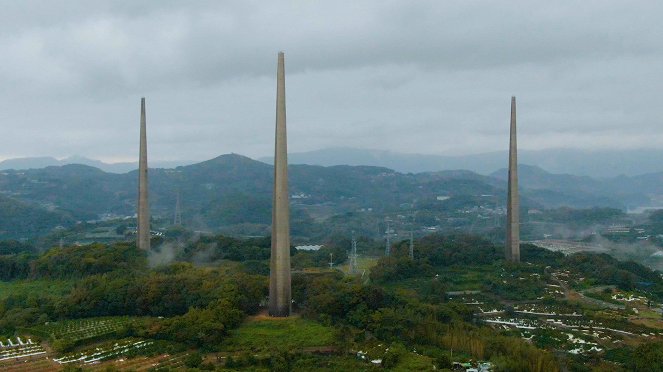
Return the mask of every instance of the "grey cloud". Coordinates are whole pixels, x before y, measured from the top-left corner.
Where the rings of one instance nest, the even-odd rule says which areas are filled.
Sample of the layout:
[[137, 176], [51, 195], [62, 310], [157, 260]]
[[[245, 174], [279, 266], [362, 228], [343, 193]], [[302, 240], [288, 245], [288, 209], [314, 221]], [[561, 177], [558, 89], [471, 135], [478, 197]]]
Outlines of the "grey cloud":
[[506, 147], [509, 96], [518, 95], [523, 148], [576, 147], [585, 148], [663, 146], [662, 114], [657, 96], [662, 82], [663, 48], [658, 38], [663, 31], [658, 15], [663, 12], [663, 4], [646, 1], [521, 1], [364, 1], [358, 2], [260, 1], [163, 1], [153, 2], [119, 1], [4, 2], [0, 18], [0, 48], [4, 51], [0, 66], [0, 124], [4, 129], [0, 157], [38, 155], [66, 156], [74, 153], [113, 160], [133, 158], [137, 147], [138, 97], [148, 97], [148, 131], [153, 159], [203, 159], [232, 151], [256, 157], [272, 153], [275, 57], [277, 50], [286, 50], [288, 109], [291, 151], [304, 151], [326, 146], [353, 146], [435, 153], [494, 151]]

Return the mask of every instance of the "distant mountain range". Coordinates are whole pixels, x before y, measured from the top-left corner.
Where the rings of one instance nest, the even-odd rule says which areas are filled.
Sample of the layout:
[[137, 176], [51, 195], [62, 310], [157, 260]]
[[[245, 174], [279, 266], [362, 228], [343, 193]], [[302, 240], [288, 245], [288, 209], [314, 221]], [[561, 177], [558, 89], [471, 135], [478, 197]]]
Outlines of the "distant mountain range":
[[[486, 196], [492, 197], [491, 203], [505, 204], [506, 170], [502, 169], [485, 175], [465, 170], [407, 173], [398, 172], [385, 167], [340, 165], [332, 166], [306, 165], [290, 165], [290, 191], [293, 196], [293, 232], [302, 231], [331, 216], [338, 216], [337, 223], [341, 223], [361, 210], [371, 210], [376, 216], [382, 213], [398, 214], [409, 210], [415, 200], [418, 208], [429, 208], [433, 214], [444, 208], [467, 208], [486, 202]], [[0, 238], [34, 236], [59, 225], [68, 226], [78, 221], [97, 219], [102, 215], [131, 216], [135, 213], [137, 184], [137, 172], [110, 173], [88, 165], [71, 164], [24, 170], [5, 170], [0, 173]], [[271, 190], [273, 182], [273, 166], [240, 155], [230, 154], [199, 163], [171, 168], [150, 168], [150, 204], [154, 217], [172, 218], [176, 197], [180, 193], [184, 217], [190, 227], [203, 230], [217, 230], [225, 226], [248, 224], [267, 226], [271, 220]], [[584, 208], [596, 206], [622, 208], [656, 204], [663, 194], [663, 172], [630, 177], [622, 176], [605, 179], [549, 173], [538, 166], [519, 165], [522, 208], [553, 208], [561, 206]], [[437, 201], [439, 196], [450, 197], [450, 202], [442, 205]]]
[[[452, 156], [409, 154], [380, 150], [371, 150], [351, 148], [328, 148], [314, 151], [289, 154], [289, 163], [294, 164], [304, 164], [328, 166], [333, 165], [366, 165], [387, 167], [403, 173], [414, 173], [456, 169], [463, 169], [486, 175], [505, 166], [508, 158], [507, 151], [458, 156]], [[663, 171], [663, 150], [650, 149], [638, 150], [610, 150], [592, 151], [560, 148], [534, 151], [522, 150], [518, 153], [520, 163], [538, 166], [549, 172], [604, 178], [615, 177], [621, 175], [632, 176]], [[271, 163], [273, 158], [266, 157], [259, 160]]]
[[[85, 165], [94, 167], [110, 173], [125, 173], [137, 169], [138, 163], [134, 162], [108, 163], [76, 155], [59, 160], [53, 157], [29, 157], [8, 159], [0, 162], [0, 170], [7, 170], [12, 169], [16, 170], [37, 169], [53, 166], [59, 166], [75, 164]], [[195, 163], [192, 161], [157, 161], [151, 162], [151, 166], [157, 168], [172, 168], [178, 166]]]
[[[505, 166], [508, 155], [506, 151], [457, 156], [413, 154], [386, 151], [339, 147], [289, 154], [289, 164], [302, 164], [326, 166], [343, 165], [360, 166], [358, 165], [385, 167], [403, 173], [416, 173], [463, 169], [487, 176]], [[519, 151], [519, 163], [537, 166], [552, 174], [565, 174], [598, 178], [612, 178], [623, 175], [629, 177], [653, 173], [663, 172], [663, 150], [650, 149], [636, 150], [610, 150], [592, 151], [560, 148], [534, 151], [524, 150]], [[137, 169], [137, 162], [108, 163], [79, 156], [73, 156], [60, 160], [53, 157], [32, 157], [9, 159], [0, 162], [0, 170], [14, 169], [19, 170], [76, 164], [88, 165], [110, 173], [125, 173]], [[151, 161], [150, 166], [154, 168], [171, 168], [195, 163], [195, 161]], [[271, 164], [272, 157], [264, 157], [257, 160]]]

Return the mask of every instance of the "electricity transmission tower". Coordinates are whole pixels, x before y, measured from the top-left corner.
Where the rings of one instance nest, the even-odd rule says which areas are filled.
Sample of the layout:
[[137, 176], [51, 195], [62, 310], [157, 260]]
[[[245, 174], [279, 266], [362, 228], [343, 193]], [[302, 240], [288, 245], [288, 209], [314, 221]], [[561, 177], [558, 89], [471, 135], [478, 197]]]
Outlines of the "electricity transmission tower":
[[391, 244], [390, 239], [390, 222], [389, 220], [385, 221], [387, 222], [385, 233], [386, 237], [385, 256], [389, 257], [391, 249], [390, 248]]
[[[412, 222], [410, 228], [409, 251], [409, 255], [410, 259], [414, 260], [414, 236], [413, 232], [415, 224], [415, 216], [416, 212], [414, 211], [413, 210], [412, 217]], [[413, 205], [414, 207], [414, 202]]]
[[352, 274], [356, 274], [357, 272], [357, 244], [355, 236], [354, 231], [352, 231], [352, 241], [350, 259], [350, 273]]
[[176, 196], [176, 200], [174, 216], [173, 225], [177, 226], [181, 226], [182, 224], [181, 206], [180, 197], [180, 192], [178, 191]]

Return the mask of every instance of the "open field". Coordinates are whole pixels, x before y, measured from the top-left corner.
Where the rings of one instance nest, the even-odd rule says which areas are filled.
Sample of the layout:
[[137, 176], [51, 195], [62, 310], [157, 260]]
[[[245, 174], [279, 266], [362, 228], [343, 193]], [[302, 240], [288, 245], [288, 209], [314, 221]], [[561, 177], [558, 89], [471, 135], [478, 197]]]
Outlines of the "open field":
[[330, 347], [333, 343], [333, 329], [312, 321], [303, 319], [297, 316], [293, 316], [286, 318], [272, 318], [264, 316], [250, 318], [237, 329], [230, 332], [230, 337], [223, 343], [223, 349], [227, 351], [264, 351], [276, 349], [294, 350], [299, 349], [321, 347]]
[[[461, 267], [453, 266], [455, 267], [435, 268], [435, 272], [438, 280], [446, 286], [445, 290], [449, 292], [466, 291], [481, 291], [485, 282], [489, 276], [496, 274], [492, 267]], [[394, 283], [389, 283], [385, 285], [386, 287], [404, 289], [413, 293], [418, 293], [433, 280], [435, 276], [428, 277], [417, 277], [404, 279]]]
[[439, 275], [439, 279], [447, 285], [449, 291], [481, 290], [484, 282], [487, 276], [494, 272], [493, 267], [474, 267], [452, 266], [438, 273]]

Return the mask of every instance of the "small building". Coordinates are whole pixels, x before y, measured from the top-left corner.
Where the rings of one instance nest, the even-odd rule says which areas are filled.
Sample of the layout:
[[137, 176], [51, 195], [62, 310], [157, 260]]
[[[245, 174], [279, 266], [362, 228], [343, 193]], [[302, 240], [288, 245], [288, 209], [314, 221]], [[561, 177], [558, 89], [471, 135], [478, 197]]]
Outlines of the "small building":
[[323, 245], [299, 245], [301, 246], [296, 246], [295, 249], [299, 251], [299, 250], [304, 251], [317, 251], [323, 247]]

